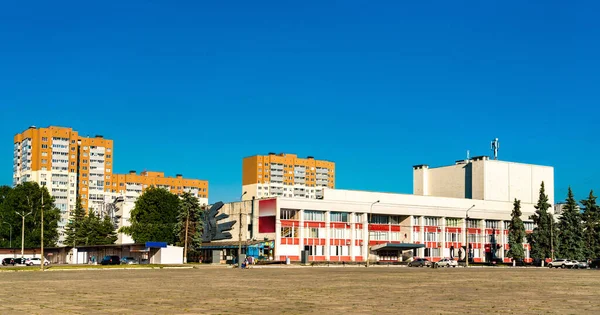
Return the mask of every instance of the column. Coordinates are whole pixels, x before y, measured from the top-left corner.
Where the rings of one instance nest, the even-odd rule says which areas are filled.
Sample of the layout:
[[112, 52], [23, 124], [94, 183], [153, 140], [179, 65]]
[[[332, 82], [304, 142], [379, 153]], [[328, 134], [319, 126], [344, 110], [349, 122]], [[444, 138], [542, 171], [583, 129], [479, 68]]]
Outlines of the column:
[[299, 229], [298, 234], [299, 239], [298, 252], [298, 257], [299, 255], [301, 261], [302, 257], [302, 250], [304, 250], [305, 239], [307, 235], [307, 233], [304, 226], [304, 218], [303, 220], [304, 214], [304, 210], [302, 209], [301, 208], [298, 212]]
[[330, 261], [330, 245], [331, 241], [330, 239], [331, 235], [330, 226], [330, 211], [326, 211], [324, 212], [325, 218], [325, 233], [326, 241], [324, 249], [325, 253], [324, 253], [326, 261]]
[[[424, 222], [424, 218], [425, 217], [421, 216], [419, 218], [419, 223], [420, 227], [419, 236], [421, 243], [422, 244], [426, 244], [425, 239]], [[425, 253], [425, 248], [419, 248], [418, 251], [418, 255], [416, 256], [423, 257], [424, 257]]]
[[355, 255], [354, 251], [355, 243], [355, 233], [356, 228], [355, 223], [355, 212], [354, 214], [353, 212], [348, 214], [349, 216], [349, 220], [348, 220], [351, 226], [350, 233], [351, 233], [350, 237], [351, 241], [351, 243], [349, 247], [349, 254], [351, 258], [351, 261], [355, 261]]
[[441, 225], [440, 223], [441, 229], [441, 233], [439, 241], [440, 241], [442, 246], [441, 245], [439, 256], [440, 254], [440, 258], [446, 257], [445, 253], [446, 249], [445, 247], [446, 245], [446, 219], [445, 217], [441, 217], [440, 219], [441, 221]]
[[362, 251], [363, 261], [366, 261], [368, 256], [368, 250], [369, 246], [368, 242], [369, 224], [368, 220], [369, 214], [364, 212], [363, 217], [363, 246]]
[[276, 225], [275, 230], [276, 228], [276, 234], [274, 242], [273, 257], [274, 255], [273, 259], [277, 261], [281, 259], [280, 258], [278, 251], [278, 247], [281, 243], [281, 222], [279, 216], [276, 216]]

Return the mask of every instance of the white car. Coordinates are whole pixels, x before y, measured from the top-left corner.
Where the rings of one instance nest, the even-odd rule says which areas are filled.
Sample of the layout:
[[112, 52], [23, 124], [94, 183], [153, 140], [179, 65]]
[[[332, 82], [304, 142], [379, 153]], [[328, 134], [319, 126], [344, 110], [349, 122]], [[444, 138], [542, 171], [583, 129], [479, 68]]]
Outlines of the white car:
[[548, 267], [551, 268], [571, 268], [579, 263], [577, 261], [573, 261], [566, 259], [558, 259], [548, 263]]
[[[37, 266], [41, 265], [41, 259], [39, 258], [27, 258], [25, 262], [25, 265], [30, 266], [39, 265]], [[47, 266], [51, 263], [46, 259], [44, 257], [44, 265]]]
[[456, 267], [458, 266], [458, 262], [455, 260], [448, 258], [444, 258], [437, 262], [436, 261], [436, 265], [439, 267]]

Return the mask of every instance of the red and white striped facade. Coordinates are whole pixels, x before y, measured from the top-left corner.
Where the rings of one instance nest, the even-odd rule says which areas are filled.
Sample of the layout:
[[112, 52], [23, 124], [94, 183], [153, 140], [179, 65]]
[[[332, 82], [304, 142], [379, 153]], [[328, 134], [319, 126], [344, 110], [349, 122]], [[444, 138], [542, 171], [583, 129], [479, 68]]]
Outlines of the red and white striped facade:
[[[275, 241], [274, 255], [276, 260], [300, 260], [301, 251], [305, 249], [310, 251], [309, 261], [365, 261], [367, 258], [368, 242], [370, 246], [391, 243], [410, 243], [425, 244], [425, 248], [417, 249], [413, 256], [425, 257], [434, 261], [451, 256], [451, 249], [454, 249], [454, 257], [460, 257], [459, 248], [465, 244], [465, 228], [468, 233], [468, 242], [472, 249], [472, 256], [475, 261], [485, 261], [486, 253], [491, 251], [492, 244], [496, 244], [496, 257], [511, 261], [504, 256], [508, 248], [508, 224], [513, 206], [512, 202], [493, 201], [371, 192], [329, 189], [325, 189], [324, 196], [322, 200], [289, 198], [283, 198], [256, 200], [258, 210], [258, 237], [266, 237]], [[535, 211], [533, 203], [521, 203], [522, 218], [528, 230], [534, 229], [529, 217]], [[398, 252], [371, 252], [371, 260], [388, 261], [402, 260]], [[529, 245], [525, 243], [526, 254], [529, 258]], [[467, 221], [465, 212], [469, 209]], [[371, 216], [371, 224], [366, 223]]]

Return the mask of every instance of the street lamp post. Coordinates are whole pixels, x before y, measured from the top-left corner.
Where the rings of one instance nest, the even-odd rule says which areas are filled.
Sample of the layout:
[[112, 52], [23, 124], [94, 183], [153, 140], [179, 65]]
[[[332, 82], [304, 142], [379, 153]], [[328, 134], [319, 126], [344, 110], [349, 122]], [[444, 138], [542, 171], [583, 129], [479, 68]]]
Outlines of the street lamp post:
[[[239, 216], [239, 238], [238, 257], [238, 267], [241, 268], [242, 264], [241, 260], [242, 244], [242, 207], [240, 207]], [[240, 201], [242, 202], [242, 206], [244, 205], [243, 198], [243, 196], [247, 194], [247, 191], [244, 191], [242, 195], [240, 197]]]
[[22, 228], [21, 232], [22, 236], [21, 245], [21, 258], [24, 258], [24, 239], [25, 221], [25, 217], [32, 214], [33, 210], [33, 206], [31, 203], [31, 199], [30, 201], [29, 196], [27, 196], [27, 200], [31, 210], [29, 213], [25, 214], [24, 212], [20, 213], [16, 211], [15, 212], [16, 214], [21, 216], [22, 218]]
[[42, 192], [41, 201], [41, 210], [40, 208], [41, 216], [41, 256], [40, 271], [44, 271], [45, 256], [44, 255], [44, 194], [45, 186], [42, 186], [42, 189], [41, 194]]
[[9, 248], [13, 249], [12, 248], [12, 225], [10, 223], [6, 222], [2, 222], [2, 224], [8, 224], [10, 228], [9, 231]]
[[475, 205], [473, 205], [468, 209], [466, 210], [465, 223], [465, 232], [464, 230], [465, 236], [465, 259], [466, 267], [470, 266], [469, 265], [469, 257], [470, 251], [468, 247], [468, 220], [469, 218], [468, 213], [471, 209], [475, 207]]
[[367, 244], [367, 254], [366, 267], [369, 267], [370, 253], [371, 249], [370, 242], [370, 235], [369, 226], [372, 220], [372, 209], [374, 205], [380, 202], [380, 200], [377, 200], [370, 205], [369, 218], [366, 227], [368, 237]]

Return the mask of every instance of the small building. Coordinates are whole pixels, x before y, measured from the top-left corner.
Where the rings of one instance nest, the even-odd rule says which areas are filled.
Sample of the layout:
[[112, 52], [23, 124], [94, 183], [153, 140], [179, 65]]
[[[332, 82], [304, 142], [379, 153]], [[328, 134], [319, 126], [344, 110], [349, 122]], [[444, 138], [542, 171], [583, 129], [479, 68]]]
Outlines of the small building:
[[[144, 243], [79, 246], [75, 247], [64, 247], [44, 248], [44, 255], [51, 264], [89, 264], [100, 263], [103, 257], [107, 256], [132, 257], [142, 264], [183, 264], [183, 247], [175, 246], [171, 246], [166, 243], [160, 242], [148, 242]], [[17, 257], [21, 257], [21, 249], [0, 249], [0, 258]], [[27, 258], [32, 257], [40, 257], [40, 248], [28, 248], [24, 250], [23, 257]]]

